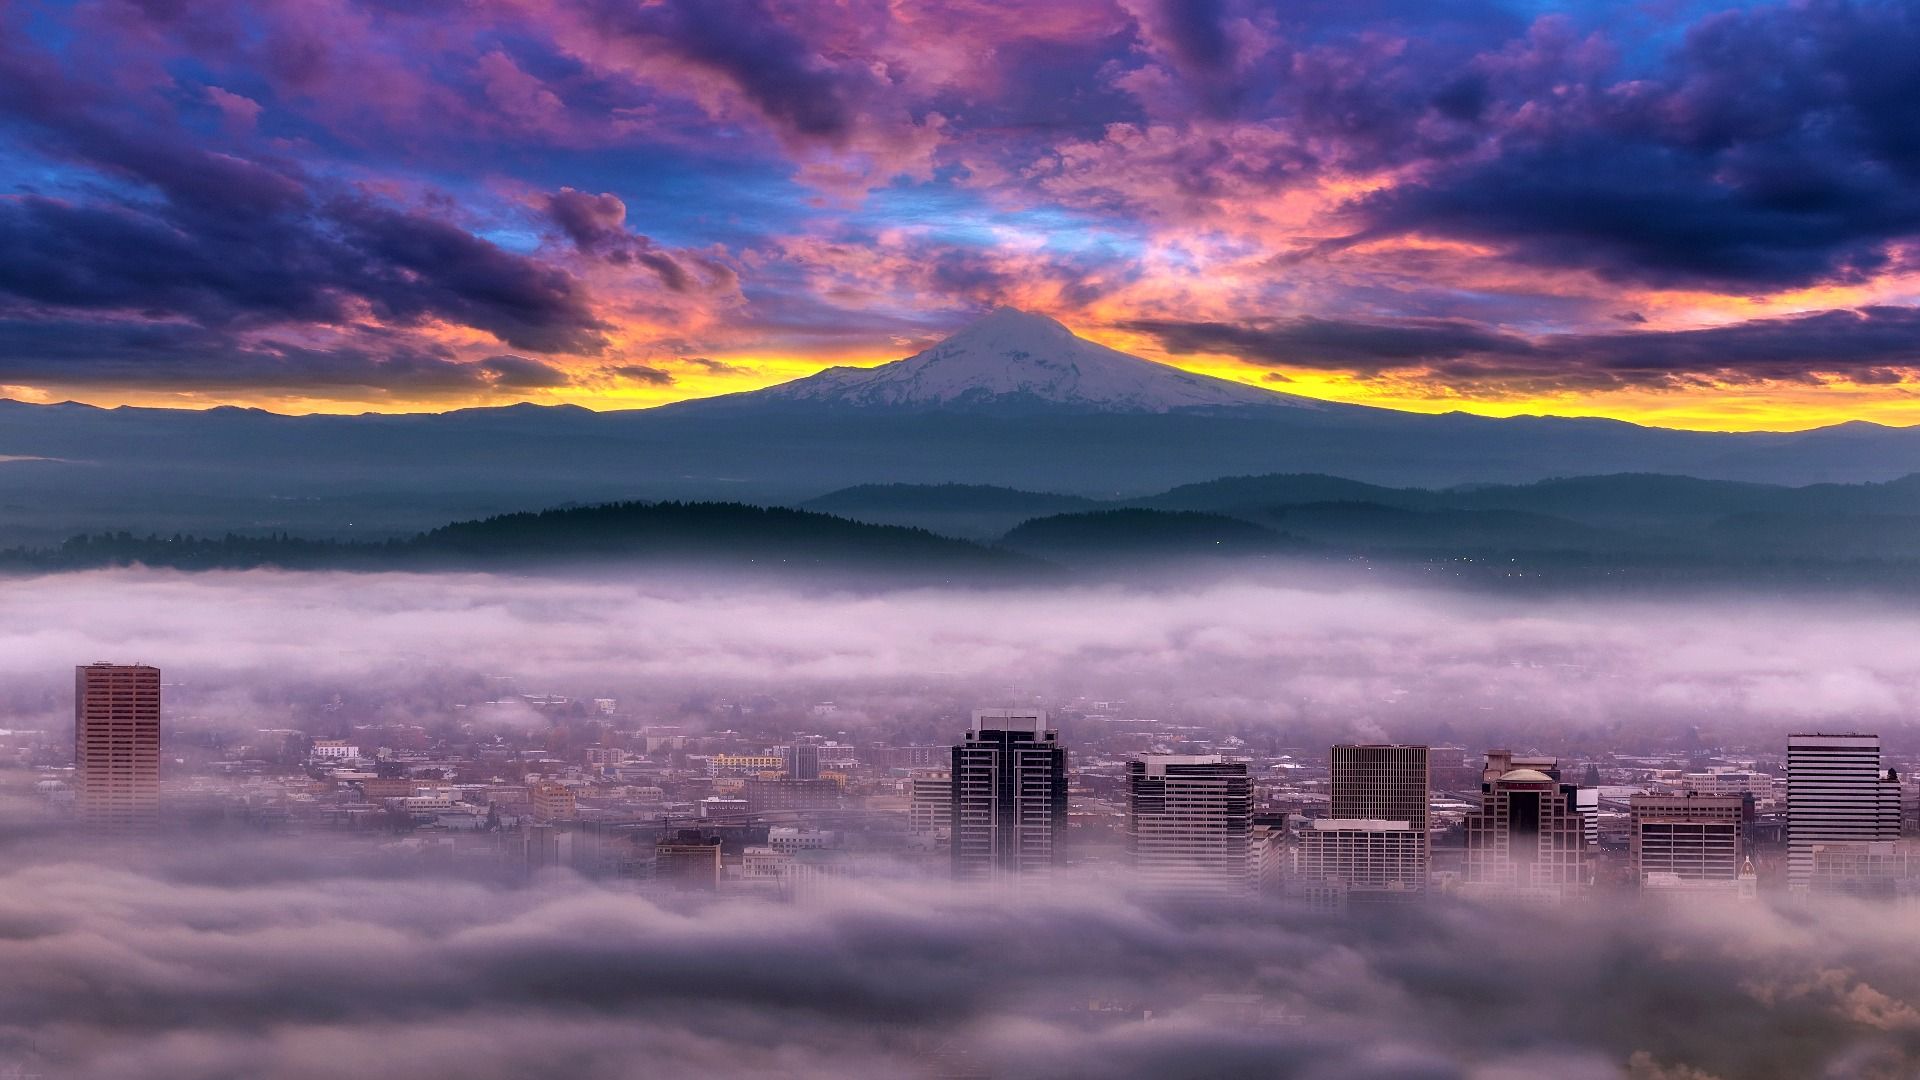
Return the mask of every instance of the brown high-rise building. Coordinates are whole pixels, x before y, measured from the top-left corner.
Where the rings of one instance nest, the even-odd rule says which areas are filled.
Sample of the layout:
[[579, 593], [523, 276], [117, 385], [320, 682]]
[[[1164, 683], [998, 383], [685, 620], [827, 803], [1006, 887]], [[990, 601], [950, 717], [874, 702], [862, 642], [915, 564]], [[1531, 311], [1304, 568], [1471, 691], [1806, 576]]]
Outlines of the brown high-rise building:
[[[1556, 900], [1578, 892], [1589, 883], [1589, 851], [1577, 787], [1531, 767], [1512, 768], [1483, 786], [1482, 808], [1464, 818], [1467, 845], [1465, 872], [1466, 886]], [[1503, 750], [1488, 753], [1489, 770], [1516, 762], [1505, 759]]]
[[1425, 745], [1342, 745], [1333, 745], [1330, 757], [1330, 803], [1327, 817], [1339, 819], [1395, 820], [1407, 822], [1410, 828], [1423, 832], [1427, 831], [1430, 795], [1429, 748]]
[[1677, 795], [1632, 795], [1630, 849], [1636, 881], [1642, 888], [1661, 886], [1666, 878], [1676, 881], [1714, 881], [1736, 883], [1746, 858], [1744, 829], [1754, 816], [1751, 795], [1705, 795], [1689, 792]]
[[160, 670], [152, 666], [98, 663], [76, 667], [75, 718], [75, 807], [79, 821], [91, 830], [106, 833], [124, 833], [151, 830], [158, 821], [161, 714]]
[[1404, 899], [1425, 892], [1430, 874], [1429, 808], [1431, 793], [1429, 749], [1426, 745], [1346, 744], [1331, 747], [1328, 813], [1300, 835], [1299, 871], [1306, 881], [1337, 883], [1351, 898]]

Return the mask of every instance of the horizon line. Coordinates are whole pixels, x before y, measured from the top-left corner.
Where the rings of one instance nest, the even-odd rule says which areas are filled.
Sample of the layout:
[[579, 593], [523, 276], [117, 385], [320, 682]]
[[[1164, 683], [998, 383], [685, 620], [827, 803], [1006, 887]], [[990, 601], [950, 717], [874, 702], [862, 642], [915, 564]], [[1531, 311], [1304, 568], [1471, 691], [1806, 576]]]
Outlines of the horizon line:
[[[432, 417], [512, 409], [571, 410], [601, 416], [648, 413], [683, 404], [749, 394], [756, 390], [742, 390], [692, 396], [667, 402], [621, 407], [596, 406], [575, 401], [538, 401], [524, 398], [500, 403], [455, 405], [444, 408], [361, 408], [284, 410], [232, 402], [153, 404], [130, 402], [103, 404], [69, 397], [58, 401], [33, 401], [11, 396], [0, 396], [0, 404], [44, 409], [75, 407], [105, 412], [144, 411], [206, 413], [225, 411], [248, 412], [289, 419], [320, 417]], [[1565, 420], [1616, 423], [1643, 429], [1705, 434], [1759, 434], [1792, 435], [1852, 427], [1868, 427], [1889, 431], [1920, 430], [1920, 424], [1893, 424], [1856, 417], [1800, 427], [1775, 427], [1695, 426], [1672, 423], [1663, 424], [1594, 412], [1531, 412], [1493, 413], [1458, 407], [1432, 412], [1324, 398], [1311, 400], [1414, 417], [1463, 416], [1492, 421], [1515, 420]], [[1117, 414], [1110, 415], [1168, 415], [1155, 413]], [[1270, 389], [1242, 382], [1253, 389]], [[928, 409], [931, 413], [952, 410]]]

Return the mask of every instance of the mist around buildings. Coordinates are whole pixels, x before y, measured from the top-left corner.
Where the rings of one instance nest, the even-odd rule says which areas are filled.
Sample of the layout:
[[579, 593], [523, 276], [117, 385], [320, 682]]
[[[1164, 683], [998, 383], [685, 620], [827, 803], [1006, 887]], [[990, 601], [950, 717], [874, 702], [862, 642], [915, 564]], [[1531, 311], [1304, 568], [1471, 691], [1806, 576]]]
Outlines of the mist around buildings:
[[[1920, 1060], [1908, 843], [1920, 616], [1854, 595], [1512, 595], [1257, 562], [1150, 579], [909, 585], [659, 569], [612, 573], [91, 570], [16, 577], [0, 597], [5, 970], [0, 1062], [28, 1076], [772, 1075], [835, 1076], [1903, 1076]], [[99, 660], [156, 668], [161, 702], [152, 815], [89, 817], [76, 724], [87, 671]], [[1788, 822], [1791, 740], [1803, 732], [1874, 732], [1873, 758], [1838, 795], [1872, 835], [1825, 842], [1797, 881]], [[954, 853], [964, 759], [1016, 790], [969, 806], [1007, 819], [967, 866]], [[980, 734], [1046, 749], [976, 751]]]

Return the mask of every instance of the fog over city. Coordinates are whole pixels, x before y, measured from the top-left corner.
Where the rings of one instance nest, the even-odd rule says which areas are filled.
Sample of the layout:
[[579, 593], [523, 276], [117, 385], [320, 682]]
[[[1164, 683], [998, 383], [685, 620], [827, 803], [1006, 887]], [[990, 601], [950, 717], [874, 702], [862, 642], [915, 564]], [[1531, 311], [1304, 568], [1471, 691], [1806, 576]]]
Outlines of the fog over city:
[[[1258, 900], [1148, 897], [1109, 871], [1067, 870], [1045, 886], [964, 884], [906, 860], [788, 901], [653, 893], [556, 867], [526, 880], [453, 869], [402, 836], [370, 846], [323, 834], [277, 839], [234, 828], [159, 846], [82, 845], [12, 795], [0, 849], [0, 1067], [58, 1077], [421, 1077], [834, 1076], [1473, 1078], [1901, 1077], [1920, 1067], [1920, 973], [1908, 946], [1920, 929], [1914, 908], [1834, 897], [1818, 906], [1597, 903], [1522, 909], [1453, 899], [1334, 913]], [[835, 590], [656, 575], [587, 578], [268, 572], [188, 574], [131, 569], [21, 578], [0, 594], [6, 726], [60, 728], [72, 662], [107, 656], [153, 662], [168, 673], [170, 739], [239, 738], [324, 699], [405, 723], [536, 733], [550, 722], [529, 708], [463, 714], [449, 704], [491, 675], [567, 695], [619, 694], [639, 721], [720, 728], [726, 703], [772, 694], [845, 701], [830, 721], [854, 737], [904, 730], [951, 742], [967, 707], [996, 699], [1126, 698], [1131, 708], [1274, 740], [1453, 738], [1470, 747], [1693, 736], [1769, 744], [1779, 732], [1828, 722], [1877, 725], [1903, 743], [1920, 680], [1920, 615], [1857, 600], [1504, 600], [1386, 582], [1306, 580], [1282, 572], [1141, 588]]]
[[728, 899], [673, 905], [564, 874], [518, 889], [354, 863], [322, 843], [227, 842], [111, 860], [49, 849], [12, 836], [0, 877], [0, 1054], [76, 1077], [465, 1077], [690, 1075], [1437, 1078], [1601, 1077], [1671, 1080], [1768, 1076], [1898, 1077], [1920, 1066], [1920, 974], [1907, 947], [1920, 927], [1913, 911], [1849, 902], [1791, 913], [1766, 904], [1705, 911], [1614, 906], [1516, 910], [1447, 902], [1362, 916], [1332, 916], [1235, 901], [1187, 906], [1131, 900], [1111, 884], [1065, 879], [1036, 894], [903, 879], [832, 890], [803, 905]]
[[1677, 594], [1662, 600], [1527, 596], [1521, 600], [1275, 570], [1147, 587], [836, 590], [642, 572], [597, 578], [272, 572], [185, 573], [131, 569], [19, 578], [0, 593], [0, 716], [9, 722], [58, 721], [75, 661], [110, 657], [158, 664], [170, 674], [170, 726], [268, 728], [291, 697], [391, 695], [422, 711], [484, 675], [514, 676], [522, 690], [643, 700], [661, 721], [680, 722], [683, 702], [777, 691], [842, 703], [835, 722], [850, 729], [1027, 697], [1123, 699], [1139, 709], [1260, 730], [1312, 730], [1336, 737], [1431, 738], [1443, 724], [1457, 738], [1478, 741], [1700, 727], [1715, 735], [1761, 736], [1834, 721], [1900, 734], [1920, 705], [1920, 614], [1895, 604], [1830, 596], [1772, 598]]

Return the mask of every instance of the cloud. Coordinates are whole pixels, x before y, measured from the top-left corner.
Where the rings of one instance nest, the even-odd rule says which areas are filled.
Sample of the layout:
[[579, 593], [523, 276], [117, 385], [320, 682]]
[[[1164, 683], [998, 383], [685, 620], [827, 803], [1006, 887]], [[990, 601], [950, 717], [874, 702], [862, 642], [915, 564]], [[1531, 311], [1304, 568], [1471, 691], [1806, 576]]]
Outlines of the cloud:
[[1901, 382], [1920, 367], [1920, 309], [1875, 305], [1855, 310], [1834, 310], [1700, 328], [1527, 336], [1463, 319], [1419, 318], [1367, 321], [1302, 316], [1236, 323], [1130, 319], [1121, 328], [1153, 335], [1169, 353], [1228, 353], [1252, 363], [1377, 375], [1390, 371], [1415, 372], [1443, 384], [1522, 389], [1640, 386], [1671, 387], [1693, 382], [1807, 382], [1834, 375], [1860, 382]]
[[1373, 322], [1299, 316], [1291, 318], [1240, 323], [1140, 319], [1121, 323], [1123, 329], [1154, 335], [1166, 350], [1179, 355], [1199, 352], [1226, 353], [1257, 363], [1371, 373], [1465, 357], [1528, 356], [1535, 350], [1526, 339], [1459, 319], [1407, 319]]
[[609, 3], [587, 4], [592, 21], [601, 31], [645, 40], [719, 76], [772, 123], [795, 136], [809, 139], [840, 140], [855, 123], [850, 79], [822, 60], [812, 44], [758, 0], [724, 0], [715, 3], [671, 1], [648, 9]]
[[407, 326], [437, 319], [487, 332], [510, 346], [547, 351], [592, 352], [601, 348], [600, 324], [578, 281], [562, 270], [510, 252], [422, 209], [408, 208], [316, 178], [289, 160], [273, 156], [242, 157], [202, 147], [189, 133], [152, 128], [100, 105], [97, 88], [79, 83], [38, 57], [0, 52], [0, 85], [17, 93], [14, 116], [32, 126], [33, 142], [62, 160], [112, 176], [114, 185], [89, 197], [59, 198], [29, 192], [0, 201], [0, 241], [10, 254], [0, 272], [0, 298], [55, 313], [96, 312], [185, 320], [204, 326], [353, 323], [363, 307], [380, 319]]
[[1379, 918], [1330, 918], [1256, 902], [1189, 908], [1133, 901], [1114, 882], [1072, 877], [1010, 905], [1001, 894], [939, 881], [869, 880], [801, 906], [746, 900], [659, 903], [623, 886], [568, 878], [519, 888], [447, 876], [322, 835], [280, 844], [206, 838], [171, 854], [147, 851], [94, 862], [84, 850], [15, 842], [0, 880], [7, 978], [0, 985], [0, 1062], [63, 1077], [365, 1076], [380, 1080], [432, 1073], [457, 1053], [464, 1075], [486, 1080], [562, 1070], [592, 1080], [632, 1075], [636, 1060], [658, 1074], [861, 1078], [970, 1070], [1015, 1077], [1273, 1076], [1480, 1080], [1529, 1075], [1612, 1078], [1631, 1060], [1638, 1076], [1816, 1075], [1852, 1064], [1852, 1075], [1896, 1075], [1920, 1062], [1896, 1004], [1920, 991], [1898, 948], [1914, 929], [1910, 913], [1852, 905], [1783, 914], [1760, 905], [1699, 915], [1621, 905], [1514, 911], [1438, 901]]
[[621, 378], [650, 385], [671, 385], [675, 380], [671, 373], [651, 366], [634, 364], [613, 366], [608, 371]]
[[566, 373], [540, 361], [516, 355], [499, 355], [479, 361], [476, 366], [491, 376], [492, 383], [495, 387], [518, 389], [548, 389], [569, 384], [570, 380]]
[[443, 350], [388, 331], [366, 329], [334, 334], [313, 343], [291, 340], [266, 332], [117, 318], [70, 318], [0, 320], [0, 381], [65, 388], [84, 395], [102, 388], [182, 393], [250, 392], [356, 402], [393, 395], [406, 400], [472, 397], [499, 388], [565, 385], [566, 375], [548, 365], [526, 357], [497, 356], [471, 363]]
[[[1279, 575], [1142, 590], [1107, 588], [821, 592], [662, 573], [615, 580], [447, 575], [233, 572], [197, 574], [122, 570], [14, 579], [1, 596], [0, 723], [29, 719], [76, 661], [136, 656], [182, 674], [181, 713], [227, 724], [227, 707], [194, 703], [234, 691], [283, 712], [338, 693], [413, 695], [421, 678], [476, 681], [485, 674], [513, 673], [565, 694], [651, 702], [671, 716], [690, 699], [775, 693], [819, 694], [937, 737], [972, 700], [1014, 691], [1060, 701], [1126, 699], [1141, 713], [1222, 725], [1260, 739], [1342, 737], [1364, 727], [1392, 738], [1531, 742], [1550, 735], [1663, 739], [1695, 727], [1711, 739], [1766, 746], [1792, 728], [1834, 720], [1876, 729], [1903, 729], [1920, 706], [1920, 619], [1879, 605], [1814, 601], [1753, 603], [1697, 596], [1654, 602], [1474, 598], [1426, 589]], [[445, 718], [445, 697], [426, 697], [418, 705]]]
[[[1870, 278], [1886, 266], [1892, 244], [1920, 232], [1920, 145], [1894, 103], [1920, 92], [1920, 75], [1894, 58], [1920, 47], [1920, 24], [1906, 4], [1870, 3], [1765, 6], [1710, 15], [1689, 28], [1665, 65], [1636, 79], [1610, 65], [1558, 81], [1555, 99], [1497, 99], [1468, 110], [1484, 122], [1493, 150], [1442, 161], [1356, 203], [1370, 224], [1361, 237], [1421, 233], [1495, 244], [1524, 264], [1587, 269], [1608, 280], [1674, 287], [1770, 288]], [[1481, 59], [1497, 88], [1514, 69]]]
[[614, 194], [589, 195], [567, 187], [545, 198], [546, 212], [579, 251], [618, 265], [637, 264], [651, 270], [668, 289], [681, 294], [696, 289], [729, 289], [738, 285], [734, 270], [712, 259], [691, 255], [685, 256], [686, 262], [654, 244], [649, 238], [628, 231], [625, 226], [626, 205]]

